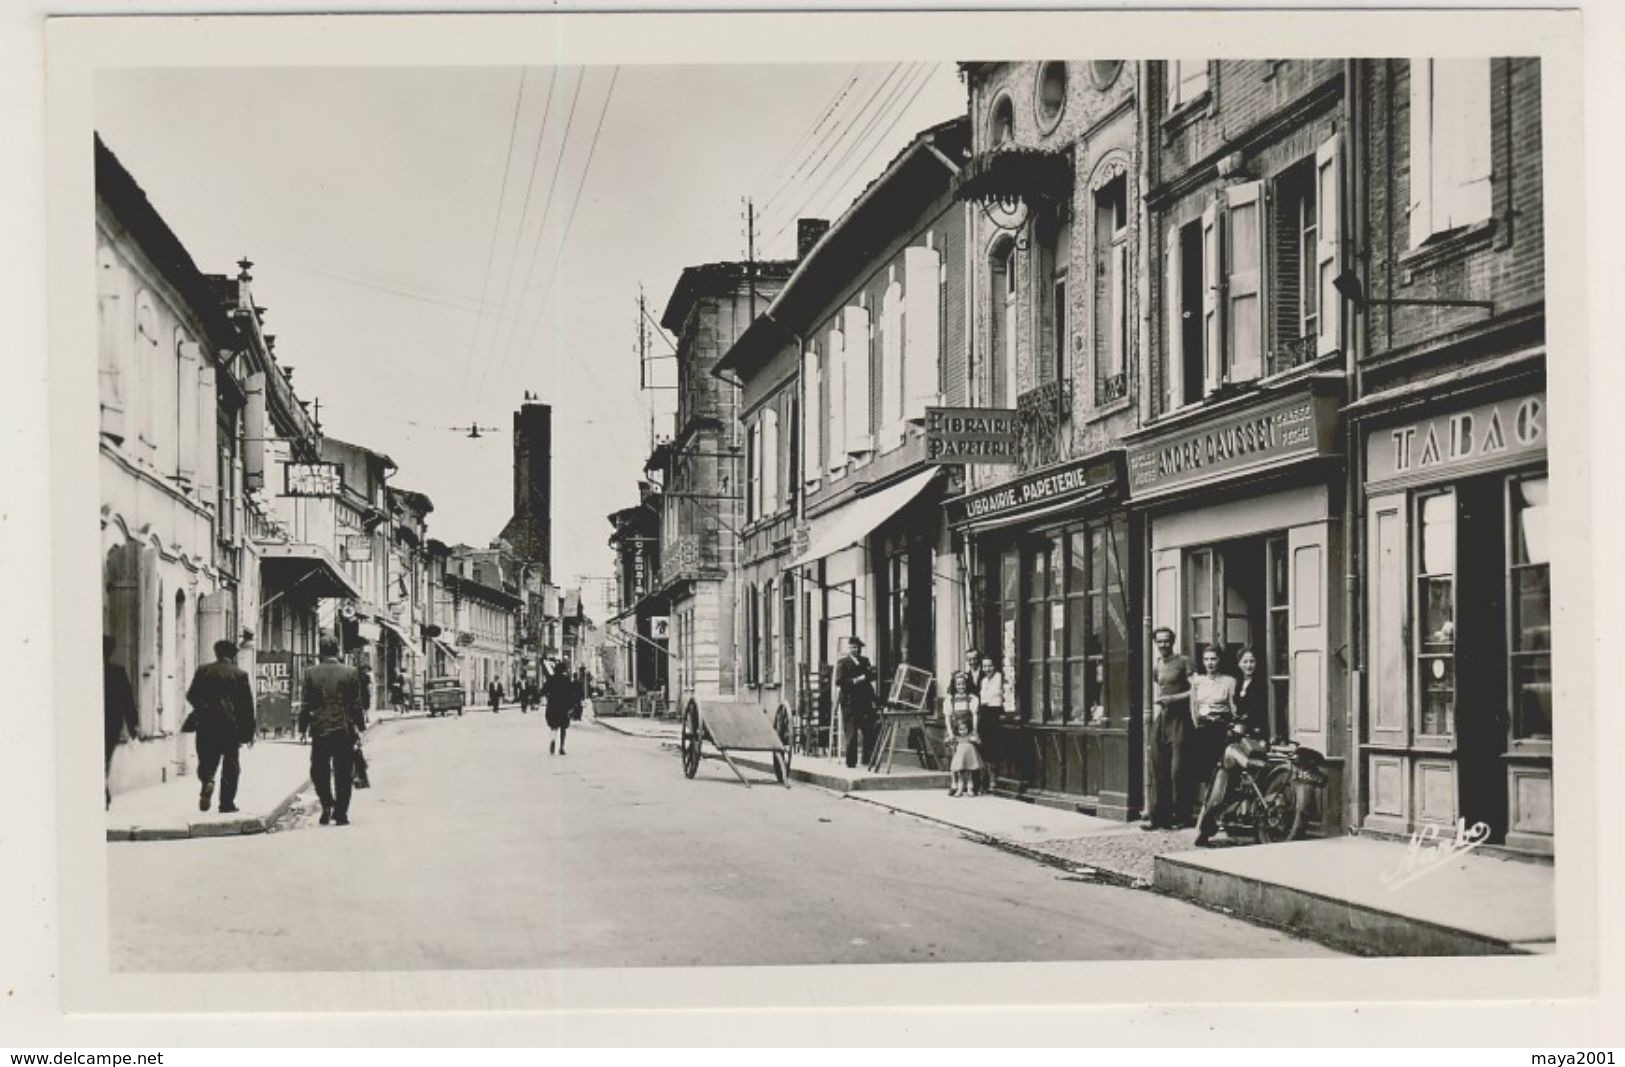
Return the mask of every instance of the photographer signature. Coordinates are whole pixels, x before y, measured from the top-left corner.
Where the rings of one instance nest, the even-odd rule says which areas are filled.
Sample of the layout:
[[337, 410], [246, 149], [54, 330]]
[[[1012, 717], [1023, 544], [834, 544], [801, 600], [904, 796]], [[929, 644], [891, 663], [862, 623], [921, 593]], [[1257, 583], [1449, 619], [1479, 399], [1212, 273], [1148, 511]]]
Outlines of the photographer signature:
[[1413, 834], [1405, 853], [1394, 869], [1379, 876], [1379, 880], [1391, 891], [1447, 864], [1456, 857], [1470, 851], [1485, 842], [1490, 835], [1490, 827], [1484, 822], [1476, 822], [1469, 828], [1464, 819], [1458, 819], [1453, 837], [1441, 840], [1438, 825], [1427, 825]]

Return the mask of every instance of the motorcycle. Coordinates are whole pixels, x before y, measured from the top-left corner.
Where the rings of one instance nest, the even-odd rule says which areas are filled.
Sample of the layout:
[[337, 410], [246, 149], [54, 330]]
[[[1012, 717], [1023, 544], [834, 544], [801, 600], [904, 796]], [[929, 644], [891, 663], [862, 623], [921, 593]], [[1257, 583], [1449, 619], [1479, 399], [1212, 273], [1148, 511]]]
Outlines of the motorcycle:
[[[1232, 840], [1244, 834], [1265, 845], [1302, 838], [1308, 812], [1313, 804], [1315, 790], [1327, 785], [1324, 754], [1290, 740], [1267, 742], [1249, 735], [1244, 724], [1228, 713], [1201, 716], [1204, 722], [1226, 726], [1227, 738], [1222, 760], [1207, 788], [1198, 822], [1200, 843], [1216, 829], [1223, 829]], [[1222, 778], [1225, 786], [1219, 795]]]

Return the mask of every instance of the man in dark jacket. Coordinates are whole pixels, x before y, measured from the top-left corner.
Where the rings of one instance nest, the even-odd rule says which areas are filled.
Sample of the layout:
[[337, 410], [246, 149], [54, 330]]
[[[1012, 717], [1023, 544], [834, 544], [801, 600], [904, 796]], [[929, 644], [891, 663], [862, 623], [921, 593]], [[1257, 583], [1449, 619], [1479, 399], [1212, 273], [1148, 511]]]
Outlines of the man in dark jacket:
[[131, 684], [124, 667], [111, 661], [116, 643], [111, 635], [104, 635], [103, 643], [104, 659], [104, 728], [105, 744], [104, 789], [106, 806], [110, 808], [111, 796], [107, 779], [113, 753], [127, 731], [129, 738], [134, 739], [138, 732], [137, 708]]
[[848, 768], [857, 767], [860, 732], [862, 739], [863, 758], [866, 766], [872, 756], [876, 723], [874, 707], [876, 673], [872, 664], [863, 654], [864, 642], [856, 636], [848, 638], [849, 654], [838, 662], [835, 671], [835, 684], [840, 696], [845, 742], [845, 761]]
[[236, 665], [237, 646], [227, 639], [214, 643], [216, 661], [198, 668], [185, 696], [193, 708], [200, 789], [199, 810], [209, 810], [217, 769], [221, 777], [219, 812], [230, 813], [238, 810], [234, 802], [240, 776], [239, 746], [244, 743], [253, 745], [256, 733], [254, 697], [247, 674]]
[[356, 735], [365, 730], [362, 674], [357, 669], [339, 661], [339, 645], [335, 638], [324, 636], [319, 643], [320, 663], [305, 670], [302, 687], [301, 724], [307, 726], [311, 737], [311, 780], [322, 805], [321, 824], [347, 825], [354, 771], [353, 756]]

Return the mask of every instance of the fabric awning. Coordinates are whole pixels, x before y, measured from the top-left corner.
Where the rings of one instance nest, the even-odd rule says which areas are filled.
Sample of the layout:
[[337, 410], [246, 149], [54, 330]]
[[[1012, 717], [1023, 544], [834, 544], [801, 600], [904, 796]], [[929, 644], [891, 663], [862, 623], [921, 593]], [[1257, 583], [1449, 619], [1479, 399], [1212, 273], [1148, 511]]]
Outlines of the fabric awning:
[[361, 600], [362, 594], [330, 553], [317, 544], [284, 544], [258, 545], [263, 583], [285, 594], [298, 590], [319, 598]]
[[419, 653], [407, 630], [389, 617], [379, 613], [376, 617], [378, 622], [388, 631], [394, 635], [411, 655], [416, 657]]
[[815, 526], [808, 549], [793, 562], [792, 567], [814, 562], [859, 542], [880, 525], [907, 505], [935, 479], [941, 468], [933, 466], [899, 483], [867, 497], [860, 498], [837, 511]]
[[460, 659], [460, 653], [456, 651], [455, 647], [448, 642], [440, 638], [436, 637], [430, 639], [432, 643], [444, 653], [454, 659]]

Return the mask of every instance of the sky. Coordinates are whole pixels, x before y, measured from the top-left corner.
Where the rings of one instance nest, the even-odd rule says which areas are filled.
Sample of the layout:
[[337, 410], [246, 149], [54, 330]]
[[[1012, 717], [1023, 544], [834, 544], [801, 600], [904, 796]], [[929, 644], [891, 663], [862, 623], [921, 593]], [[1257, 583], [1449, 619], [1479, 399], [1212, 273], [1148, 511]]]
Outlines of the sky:
[[[206, 273], [235, 273], [239, 258], [252, 259], [253, 291], [301, 398], [317, 400], [325, 433], [389, 454], [400, 467], [391, 482], [431, 496], [430, 534], [448, 543], [488, 544], [512, 511], [511, 417], [528, 389], [554, 408], [554, 575], [562, 583], [588, 578], [589, 613], [604, 617], [591, 580], [613, 574], [607, 514], [632, 503], [650, 445], [651, 405], [670, 410], [670, 392], [639, 390], [636, 305], [641, 286], [657, 321], [684, 265], [745, 257], [745, 197], [756, 202], [759, 258], [792, 258], [796, 217], [837, 217], [915, 132], [964, 111], [964, 89], [952, 64], [393, 68], [200, 68], [102, 71], [96, 81], [96, 128]], [[656, 381], [671, 381], [670, 360], [649, 364]], [[497, 427], [477, 440], [452, 426]], [[651, 335], [651, 355], [671, 352], [663, 338]]]

